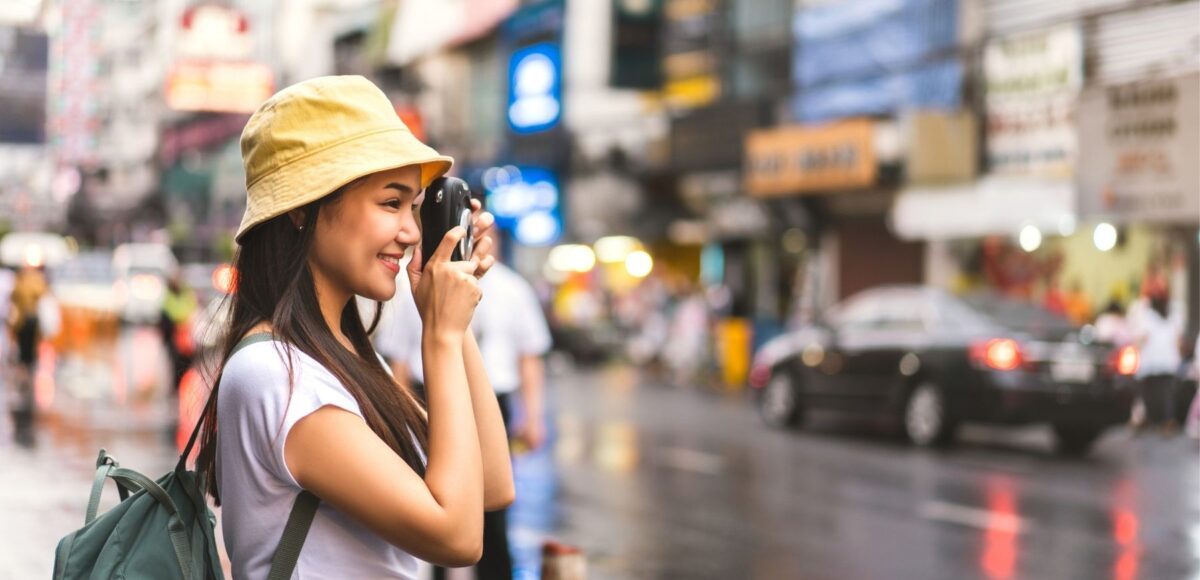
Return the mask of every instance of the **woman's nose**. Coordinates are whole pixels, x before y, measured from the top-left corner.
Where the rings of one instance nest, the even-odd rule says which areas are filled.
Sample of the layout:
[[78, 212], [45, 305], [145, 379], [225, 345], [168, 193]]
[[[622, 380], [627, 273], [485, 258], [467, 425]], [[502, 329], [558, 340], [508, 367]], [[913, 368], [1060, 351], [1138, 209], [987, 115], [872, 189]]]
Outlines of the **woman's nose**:
[[395, 238], [397, 242], [403, 245], [412, 245], [419, 242], [421, 238], [421, 234], [420, 229], [416, 222], [411, 216], [403, 220]]

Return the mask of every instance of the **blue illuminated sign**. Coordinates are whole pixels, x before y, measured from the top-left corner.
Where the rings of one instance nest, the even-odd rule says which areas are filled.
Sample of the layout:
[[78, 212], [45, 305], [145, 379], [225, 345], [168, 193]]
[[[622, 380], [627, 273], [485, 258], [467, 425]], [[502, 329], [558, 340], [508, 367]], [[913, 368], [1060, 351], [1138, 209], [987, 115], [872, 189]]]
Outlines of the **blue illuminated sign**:
[[510, 125], [517, 133], [531, 133], [546, 130], [557, 124], [561, 116], [561, 60], [559, 47], [552, 43], [541, 43], [519, 49], [512, 54], [509, 70], [509, 87], [507, 117]]
[[553, 172], [542, 168], [516, 166], [492, 167], [484, 172], [483, 179], [489, 211], [495, 216], [497, 227], [511, 232], [518, 243], [530, 246], [542, 246], [554, 243], [562, 236], [562, 222], [559, 209], [559, 187], [557, 178]]

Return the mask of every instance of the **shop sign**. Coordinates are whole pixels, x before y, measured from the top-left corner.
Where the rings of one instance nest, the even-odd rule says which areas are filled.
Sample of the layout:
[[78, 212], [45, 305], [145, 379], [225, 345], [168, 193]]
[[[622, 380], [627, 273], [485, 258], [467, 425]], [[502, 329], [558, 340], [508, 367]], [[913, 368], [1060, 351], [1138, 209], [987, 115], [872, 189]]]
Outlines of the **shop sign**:
[[1196, 224], [1200, 219], [1200, 112], [1200, 75], [1193, 74], [1181, 78], [1152, 80], [1099, 88], [1085, 92], [1080, 104], [1080, 116], [1089, 121], [1080, 124], [1081, 154], [1081, 211], [1085, 216], [1126, 221], [1142, 221]]
[[844, 190], [868, 187], [875, 183], [877, 167], [874, 145], [874, 123], [867, 119], [852, 119], [821, 126], [796, 126], [751, 132], [746, 138], [745, 184], [749, 194], [760, 197], [782, 196], [800, 193]]
[[166, 90], [166, 100], [169, 107], [176, 110], [236, 113], [253, 113], [274, 91], [273, 72], [264, 64], [248, 62], [197, 61], [176, 63], [168, 75]]
[[211, 4], [205, 4], [190, 8], [183, 13], [178, 43], [178, 56], [183, 59], [244, 60], [251, 57], [253, 48], [253, 40], [249, 32], [248, 20], [243, 14], [230, 8]]
[[1076, 99], [1082, 83], [1082, 64], [1083, 44], [1081, 30], [1073, 25], [998, 39], [989, 43], [984, 49], [984, 66], [986, 102], [987, 159], [991, 173], [1063, 178], [1069, 178], [1073, 173], [1077, 152], [1074, 116]]
[[952, 113], [928, 111], [918, 111], [907, 114], [905, 125], [907, 132], [907, 152], [905, 160], [905, 172], [908, 182], [913, 184], [959, 182], [973, 179], [977, 172], [977, 123], [973, 113], [963, 111]]
[[561, 59], [558, 45], [551, 43], [540, 43], [519, 49], [512, 55], [509, 71], [508, 119], [511, 127], [518, 133], [532, 133], [546, 130], [556, 125], [561, 117]]
[[724, 33], [717, 0], [666, 0], [663, 7], [662, 48], [663, 100], [670, 107], [676, 109], [687, 109], [703, 107], [717, 101], [721, 95], [719, 38]]
[[45, 143], [46, 112], [49, 59], [49, 39], [47, 34], [15, 27], [0, 26], [0, 143]]
[[543, 168], [530, 167], [503, 166], [490, 168], [484, 172], [483, 183], [486, 191], [487, 205], [496, 218], [496, 224], [500, 229], [511, 232], [518, 243], [529, 246], [542, 246], [554, 243], [560, 238], [562, 231], [562, 221], [559, 207], [560, 193], [557, 176], [551, 171]]

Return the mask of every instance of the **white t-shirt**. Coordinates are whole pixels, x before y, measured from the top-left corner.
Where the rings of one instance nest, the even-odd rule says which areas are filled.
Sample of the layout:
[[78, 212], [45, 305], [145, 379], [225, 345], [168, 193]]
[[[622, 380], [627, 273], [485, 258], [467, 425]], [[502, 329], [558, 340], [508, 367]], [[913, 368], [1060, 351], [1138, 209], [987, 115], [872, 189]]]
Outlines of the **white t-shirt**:
[[[283, 450], [289, 431], [300, 419], [325, 406], [335, 406], [362, 417], [358, 404], [335, 376], [309, 356], [296, 349], [286, 349], [294, 360], [295, 384], [289, 382], [288, 369], [281, 357], [282, 343], [266, 341], [246, 345], [228, 360], [221, 378], [218, 402], [217, 472], [222, 501], [223, 534], [235, 579], [265, 579], [290, 512], [301, 488], [287, 468]], [[325, 502], [320, 503], [292, 577], [298, 579], [385, 578], [416, 579], [420, 560], [391, 544]]]
[[[519, 274], [498, 262], [480, 282], [483, 297], [475, 312], [472, 327], [477, 339], [489, 380], [497, 393], [511, 393], [520, 386], [518, 361], [521, 356], [545, 354], [551, 348], [551, 337], [545, 317], [532, 287]], [[392, 359], [406, 362], [414, 379], [424, 382], [421, 349], [422, 324], [407, 283], [407, 276], [398, 276], [397, 292], [380, 323], [375, 339], [375, 346], [381, 354]]]
[[1179, 325], [1171, 318], [1164, 318], [1151, 308], [1147, 306], [1135, 317], [1132, 325], [1134, 338], [1139, 344], [1140, 361], [1136, 376], [1141, 377], [1156, 375], [1175, 375], [1178, 371], [1182, 360], [1180, 355], [1178, 342], [1181, 334]]

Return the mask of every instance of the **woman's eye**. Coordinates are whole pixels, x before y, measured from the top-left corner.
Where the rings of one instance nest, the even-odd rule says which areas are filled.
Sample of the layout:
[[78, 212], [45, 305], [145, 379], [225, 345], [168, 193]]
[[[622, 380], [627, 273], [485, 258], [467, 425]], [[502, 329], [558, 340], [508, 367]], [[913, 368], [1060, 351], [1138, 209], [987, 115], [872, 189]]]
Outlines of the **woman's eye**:
[[385, 203], [386, 206], [396, 209], [401, 209], [402, 205], [399, 199], [393, 199], [386, 202]]

